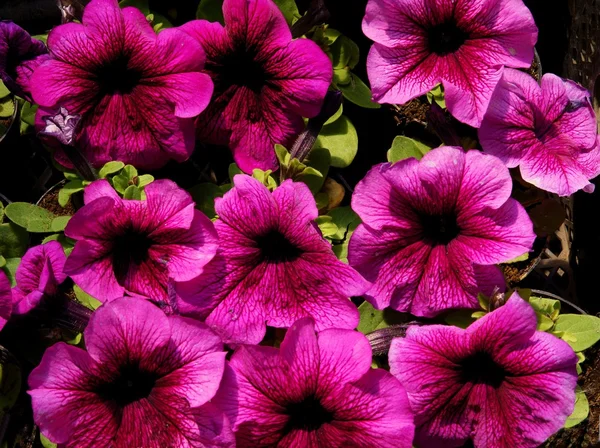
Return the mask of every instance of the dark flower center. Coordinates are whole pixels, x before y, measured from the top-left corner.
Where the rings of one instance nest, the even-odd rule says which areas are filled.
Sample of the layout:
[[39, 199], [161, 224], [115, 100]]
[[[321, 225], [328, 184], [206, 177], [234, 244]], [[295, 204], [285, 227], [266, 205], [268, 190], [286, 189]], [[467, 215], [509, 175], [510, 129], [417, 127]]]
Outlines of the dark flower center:
[[506, 376], [506, 371], [494, 361], [490, 354], [482, 351], [469, 356], [460, 363], [461, 380], [465, 383], [482, 384], [486, 384], [494, 388], [498, 388], [502, 383]]
[[454, 20], [450, 20], [441, 24], [434, 26], [428, 30], [428, 45], [431, 52], [440, 55], [446, 55], [456, 52], [465, 42], [469, 38], [468, 34], [459, 28]]
[[113, 270], [118, 282], [122, 283], [132, 265], [139, 265], [148, 259], [148, 251], [154, 242], [146, 235], [129, 228], [114, 239], [113, 252]]
[[440, 244], [445, 245], [449, 243], [458, 236], [461, 230], [457, 223], [456, 215], [448, 212], [447, 214], [433, 215], [424, 214], [420, 216], [420, 219], [425, 238], [436, 244]]
[[104, 64], [96, 68], [95, 73], [95, 79], [99, 86], [101, 95], [123, 94], [128, 94], [132, 92], [134, 88], [138, 85], [143, 75], [139, 71], [129, 67], [129, 57], [125, 55], [121, 55], [115, 59]]
[[282, 234], [275, 230], [269, 232], [256, 238], [256, 243], [261, 252], [262, 258], [267, 261], [277, 263], [277, 262], [294, 261], [302, 254], [302, 250], [293, 244]]
[[217, 61], [207, 61], [206, 68], [214, 74], [215, 87], [219, 92], [224, 92], [229, 88], [233, 86], [238, 87], [245, 87], [259, 94], [268, 80], [268, 76], [264, 67], [264, 63], [258, 59], [256, 50], [250, 49], [240, 46], [235, 51], [225, 54]]
[[319, 429], [322, 425], [333, 421], [333, 413], [325, 409], [316, 397], [312, 396], [305, 398], [302, 402], [288, 404], [286, 407], [286, 413], [289, 417], [284, 433], [288, 433], [294, 430], [314, 431]]
[[118, 376], [109, 382], [98, 385], [94, 391], [104, 400], [116, 402], [117, 405], [123, 407], [127, 405], [140, 400], [149, 396], [155, 384], [159, 377], [155, 373], [142, 370], [138, 364], [134, 363], [124, 365], [120, 368]]

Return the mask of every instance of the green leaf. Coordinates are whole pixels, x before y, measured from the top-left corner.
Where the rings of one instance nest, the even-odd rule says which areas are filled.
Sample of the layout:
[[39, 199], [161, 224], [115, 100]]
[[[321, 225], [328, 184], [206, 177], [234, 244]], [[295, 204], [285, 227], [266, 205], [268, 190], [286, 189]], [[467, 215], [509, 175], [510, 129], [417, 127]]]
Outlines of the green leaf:
[[468, 310], [455, 310], [457, 311], [452, 311], [447, 314], [444, 318], [445, 322], [450, 325], [465, 329], [476, 320], [472, 315], [472, 312]]
[[389, 308], [382, 310], [376, 310], [369, 302], [365, 301], [358, 308], [360, 316], [360, 320], [357, 329], [360, 333], [367, 334], [376, 330], [389, 327], [391, 325], [404, 322], [403, 314]]
[[1, 268], [7, 276], [13, 288], [16, 284], [16, 278], [15, 280], [16, 271], [22, 259], [17, 257], [14, 258], [5, 258], [5, 265]]
[[86, 293], [78, 286], [74, 284], [73, 290], [78, 301], [88, 308], [92, 310], [96, 310], [103, 303], [101, 302], [90, 295]]
[[207, 216], [211, 219], [217, 216], [214, 208], [215, 198], [224, 196], [220, 187], [212, 183], [201, 183], [188, 190], [196, 204], [196, 208], [203, 212]]
[[348, 68], [353, 69], [359, 61], [360, 55], [360, 51], [358, 45], [348, 37], [341, 34], [330, 47], [330, 52], [332, 56], [333, 69], [339, 69]]
[[277, 183], [273, 177], [271, 176], [272, 172], [271, 170], [264, 171], [259, 169], [254, 169], [251, 176], [258, 180], [266, 186], [271, 192], [277, 187]]
[[137, 177], [137, 186], [141, 188], [142, 188], [151, 183], [154, 181], [154, 177], [152, 175], [146, 174], [145, 175], [141, 175]]
[[224, 19], [222, 9], [223, 4], [223, 0], [200, 0], [200, 2], [197, 9], [196, 16], [197, 19], [202, 19], [207, 20], [210, 22], [218, 22], [224, 25]]
[[54, 232], [60, 232], [64, 231], [65, 228], [71, 218], [71, 216], [61, 216], [54, 218], [51, 224], [51, 231]]
[[561, 314], [556, 320], [553, 332], [561, 334], [561, 339], [565, 340], [572, 347], [575, 352], [583, 351], [596, 343], [600, 338], [600, 319], [594, 316], [588, 315], [566, 314]]
[[137, 169], [131, 165], [125, 165], [119, 173], [112, 178], [112, 182], [113, 186], [120, 194], [124, 195], [127, 189], [131, 186], [135, 186], [135, 182], [134, 180], [138, 175]]
[[372, 93], [369, 87], [357, 76], [351, 73], [351, 83], [344, 85], [338, 85], [339, 90], [341, 90], [344, 97], [345, 98], [353, 103], [365, 108], [377, 109], [381, 107], [381, 105], [372, 101]]
[[33, 130], [35, 123], [35, 117], [38, 109], [38, 105], [25, 101], [21, 107], [20, 111], [20, 115], [21, 123], [20, 130], [21, 136]]
[[576, 353], [578, 360], [578, 362], [576, 366], [577, 374], [580, 375], [581, 375], [582, 371], [581, 365], [585, 360], [586, 359], [584, 354], [582, 352], [578, 352]]
[[435, 88], [428, 92], [426, 96], [428, 101], [430, 104], [435, 101], [441, 108], [445, 109], [446, 107], [445, 96], [443, 88], [441, 84], [438, 84]]
[[341, 32], [337, 30], [330, 27], [327, 27], [323, 32], [323, 36], [326, 40], [327, 45], [332, 45], [342, 34]]
[[537, 297], [531, 296], [528, 300], [529, 303], [537, 313], [540, 313], [546, 316], [553, 321], [555, 321], [559, 315], [561, 307], [560, 301], [556, 300]]
[[9, 362], [0, 365], [0, 413], [5, 413], [10, 410], [17, 400], [21, 387], [21, 370], [17, 365]]
[[46, 45], [47, 45], [48, 34], [36, 34], [38, 35], [34, 35], [31, 37], [41, 41], [42, 42]]
[[338, 168], [344, 168], [350, 165], [356, 155], [358, 148], [358, 136], [355, 128], [351, 121], [343, 114], [338, 120], [328, 125], [324, 126], [315, 143], [314, 148], [325, 148], [329, 150], [331, 157], [331, 165]]
[[388, 162], [395, 162], [412, 157], [419, 160], [428, 152], [432, 149], [420, 142], [404, 136], [396, 136], [391, 147], [387, 153], [387, 158]]
[[244, 174], [242, 170], [234, 163], [233, 163], [229, 165], [228, 172], [229, 177], [231, 182], [233, 182], [233, 179], [235, 175], [240, 174]]
[[4, 222], [3, 221], [4, 215], [4, 205], [1, 201], [0, 204], [0, 223]]
[[4, 83], [0, 80], [0, 99], [4, 98], [10, 95], [11, 94], [10, 90], [6, 87]]
[[101, 179], [105, 179], [108, 175], [117, 173], [123, 169], [125, 165], [123, 162], [119, 161], [110, 161], [105, 164], [100, 170], [98, 174]]
[[21, 227], [13, 223], [4, 223], [0, 225], [0, 254], [7, 258], [21, 257], [25, 252], [28, 246], [29, 240], [29, 235], [27, 231]]
[[333, 221], [331, 217], [326, 215], [318, 216], [315, 221], [320, 229], [323, 236], [327, 238], [337, 233], [338, 229], [337, 225]]
[[536, 311], [537, 325], [537, 330], [540, 331], [545, 331], [543, 332], [550, 330], [554, 325], [554, 321], [544, 314], [537, 312]]
[[285, 18], [287, 23], [291, 26], [295, 20], [301, 17], [296, 4], [294, 0], [274, 0], [274, 2], [282, 12]]
[[305, 172], [294, 180], [304, 182], [310, 189], [313, 194], [315, 194], [320, 191], [327, 176], [331, 162], [331, 156], [328, 149], [323, 148], [316, 148], [311, 150], [307, 158], [304, 162], [305, 165], [317, 171], [321, 175], [307, 173]]
[[333, 123], [339, 119], [343, 113], [343, 104], [344, 103], [340, 104], [340, 107], [337, 112], [328, 119], [325, 123], [325, 125], [329, 125], [329, 124]]
[[43, 448], [56, 448], [57, 446], [57, 444], [55, 444], [48, 439], [42, 434], [40, 432], [40, 441]]
[[84, 187], [83, 181], [78, 179], [79, 180], [68, 181], [64, 186], [64, 187], [59, 190], [58, 198], [58, 202], [62, 207], [66, 207], [69, 202], [72, 195], [78, 192], [83, 191]]
[[123, 199], [130, 200], [142, 200], [142, 189], [141, 189], [135, 185], [130, 185], [125, 191], [123, 194]]
[[342, 240], [346, 237], [346, 233], [351, 223], [360, 223], [360, 219], [356, 213], [352, 210], [350, 206], [345, 206], [343, 207], [338, 207], [334, 209], [329, 211], [328, 216], [330, 216], [338, 228], [338, 232], [332, 235], [332, 239], [338, 240]]
[[8, 118], [12, 117], [15, 112], [15, 103], [14, 98], [11, 96], [0, 101], [0, 118]]
[[580, 423], [588, 417], [589, 411], [589, 403], [584, 391], [582, 390], [580, 386], [577, 386], [576, 391], [576, 400], [574, 409], [571, 415], [568, 417], [564, 426], [566, 428], [570, 428]]
[[0, 256], [0, 269], [3, 268], [6, 264], [6, 260], [1, 254]]
[[359, 221], [354, 221], [348, 226], [345, 239], [342, 243], [336, 244], [332, 247], [334, 253], [339, 260], [345, 263], [348, 263], [348, 247], [352, 233], [353, 233], [360, 223]]
[[33, 233], [47, 233], [52, 231], [52, 222], [56, 215], [38, 206], [32, 204], [21, 202], [15, 202], [8, 205], [5, 210], [5, 214], [11, 221]]
[[288, 151], [284, 146], [279, 144], [275, 144], [274, 148], [278, 161], [280, 165], [285, 165], [289, 164], [290, 155]]

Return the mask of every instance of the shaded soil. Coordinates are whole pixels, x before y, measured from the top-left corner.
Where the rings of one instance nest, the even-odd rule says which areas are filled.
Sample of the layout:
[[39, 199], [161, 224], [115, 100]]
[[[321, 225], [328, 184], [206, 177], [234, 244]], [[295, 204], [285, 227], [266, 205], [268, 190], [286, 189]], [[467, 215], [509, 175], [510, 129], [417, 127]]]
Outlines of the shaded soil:
[[55, 187], [43, 196], [38, 203], [39, 206], [59, 216], [70, 215], [75, 214], [76, 210], [73, 204], [73, 200], [71, 200], [67, 203], [66, 207], [62, 207], [58, 202], [58, 198], [59, 190], [63, 187], [62, 183], [61, 185]]

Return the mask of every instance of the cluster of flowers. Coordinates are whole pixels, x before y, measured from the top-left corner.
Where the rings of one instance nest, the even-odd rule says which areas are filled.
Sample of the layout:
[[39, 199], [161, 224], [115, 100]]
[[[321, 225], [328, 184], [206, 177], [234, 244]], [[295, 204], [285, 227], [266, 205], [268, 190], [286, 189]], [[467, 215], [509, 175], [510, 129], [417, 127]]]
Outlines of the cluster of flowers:
[[[145, 187], [145, 200], [123, 200], [106, 180], [96, 180], [85, 189], [84, 204], [69, 221], [64, 234], [77, 242], [67, 258], [58, 241], [31, 248], [21, 260], [14, 289], [0, 271], [0, 323], [56, 298], [66, 277], [104, 304], [93, 313], [84, 334], [85, 350], [61, 342], [49, 348], [29, 379], [35, 422], [50, 441], [69, 447], [202, 447], [346, 447], [460, 446], [471, 439], [477, 447], [536, 447], [561, 427], [574, 408], [577, 356], [565, 342], [537, 330], [535, 312], [517, 295], [464, 330], [442, 325], [411, 327], [404, 338], [394, 339], [389, 355], [390, 371], [371, 368], [371, 347], [357, 330], [359, 312], [349, 297], [362, 296], [380, 310], [387, 307], [427, 318], [451, 309], [478, 307], [477, 295], [506, 290], [499, 264], [531, 251], [535, 235], [526, 210], [511, 196], [510, 168], [519, 167], [524, 180], [559, 196], [593, 188], [588, 180], [600, 173], [600, 157], [595, 116], [586, 91], [572, 82], [545, 74], [540, 84], [517, 68], [530, 67], [538, 31], [522, 0], [369, 0], [362, 30], [375, 42], [367, 61], [375, 101], [402, 104], [442, 84], [449, 113], [478, 130], [483, 152], [448, 146], [433, 149], [419, 161], [413, 158], [374, 166], [353, 192], [352, 206], [362, 221], [349, 240], [348, 265], [339, 261], [315, 224], [319, 211], [307, 185], [287, 179], [272, 191], [249, 174], [236, 175], [233, 188], [215, 202], [215, 223], [197, 210], [190, 195], [170, 180], [158, 180]], [[114, 159], [149, 170], [190, 157], [196, 139], [229, 146], [242, 171], [278, 168], [273, 144], [288, 144], [304, 127], [303, 119], [318, 115], [333, 77], [331, 63], [323, 51], [309, 39], [294, 39], [282, 14], [272, 0], [224, 0], [224, 24], [196, 21], [155, 33], [143, 13], [132, 7], [120, 9], [116, 0], [91, 0], [80, 23], [67, 23], [50, 31], [47, 48], [13, 23], [0, 22], [0, 76], [13, 91], [39, 105], [38, 126], [60, 106], [83, 118], [75, 144], [96, 168]], [[280, 348], [261, 346], [268, 326], [288, 329]], [[227, 361], [223, 343], [236, 349]], [[57, 161], [70, 164], [57, 147]]]

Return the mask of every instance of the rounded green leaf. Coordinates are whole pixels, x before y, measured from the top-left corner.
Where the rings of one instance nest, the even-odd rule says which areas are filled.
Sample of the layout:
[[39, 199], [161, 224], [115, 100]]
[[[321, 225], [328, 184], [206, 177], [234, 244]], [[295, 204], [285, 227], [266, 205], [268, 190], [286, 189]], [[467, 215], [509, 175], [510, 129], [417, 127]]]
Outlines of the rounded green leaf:
[[8, 205], [5, 209], [6, 217], [16, 224], [26, 229], [30, 232], [39, 233], [48, 233], [52, 231], [52, 223], [56, 215], [38, 206], [32, 204], [20, 202], [16, 202]]
[[72, 195], [84, 189], [83, 181], [79, 180], [73, 180], [66, 183], [63, 188], [59, 190], [58, 198], [58, 202], [62, 207], [66, 207]]
[[100, 170], [99, 173], [99, 177], [103, 179], [105, 179], [108, 175], [116, 173], [123, 169], [125, 165], [123, 162], [119, 161], [109, 161], [111, 162], [107, 162]]
[[57, 446], [57, 444], [53, 443], [42, 434], [40, 432], [40, 439], [41, 445], [45, 448], [56, 448]]
[[15, 103], [14, 98], [11, 96], [0, 101], [0, 118], [8, 118], [12, 117], [15, 112]]
[[331, 157], [331, 165], [338, 168], [344, 168], [350, 165], [355, 157], [358, 149], [358, 136], [355, 128], [351, 121], [346, 116], [341, 115], [339, 119], [328, 125], [324, 126], [315, 143], [315, 148], [325, 148], [329, 150]]
[[388, 150], [387, 155], [388, 162], [395, 162], [412, 157], [419, 160], [428, 152], [432, 149], [422, 143], [405, 136], [396, 136], [392, 144], [392, 147]]
[[576, 352], [585, 350], [595, 344], [600, 338], [600, 318], [591, 315], [561, 314], [556, 320], [553, 332], [560, 334], [561, 339], [565, 340], [573, 349]]
[[92, 310], [96, 310], [103, 303], [101, 302], [90, 295], [86, 293], [78, 286], [74, 284], [73, 290], [78, 301], [88, 308]]
[[29, 239], [29, 235], [25, 229], [13, 223], [0, 224], [0, 254], [7, 258], [20, 257], [24, 254], [28, 246]]
[[51, 231], [54, 232], [62, 232], [65, 228], [71, 218], [71, 216], [60, 216], [55, 218], [54, 218], [51, 224]]
[[288, 25], [292, 25], [295, 19], [299, 18], [301, 16], [298, 10], [298, 8], [294, 0], [274, 0], [274, 2], [282, 12], [285, 18]]
[[568, 417], [564, 426], [566, 428], [570, 428], [580, 423], [588, 417], [589, 413], [589, 403], [584, 391], [582, 390], [580, 386], [577, 386], [576, 391], [576, 400], [574, 409], [571, 415]]
[[4, 98], [10, 95], [11, 93], [10, 91], [0, 79], [0, 98]]
[[304, 161], [305, 165], [314, 169], [320, 173], [320, 176], [315, 174], [305, 173], [301, 175], [298, 179], [306, 184], [310, 189], [313, 194], [315, 194], [320, 191], [326, 179], [331, 163], [331, 156], [328, 149], [322, 148], [314, 148], [309, 154], [308, 158]]
[[195, 186], [188, 190], [196, 204], [196, 208], [203, 212], [207, 216], [212, 219], [216, 216], [215, 207], [214, 209], [215, 198], [223, 196], [223, 192], [219, 186], [212, 183], [203, 183]]
[[350, 83], [343, 85], [337, 85], [338, 89], [341, 90], [344, 97], [345, 98], [353, 103], [365, 108], [377, 109], [381, 107], [381, 105], [372, 101], [372, 93], [369, 87], [357, 76], [351, 73], [351, 79]]

